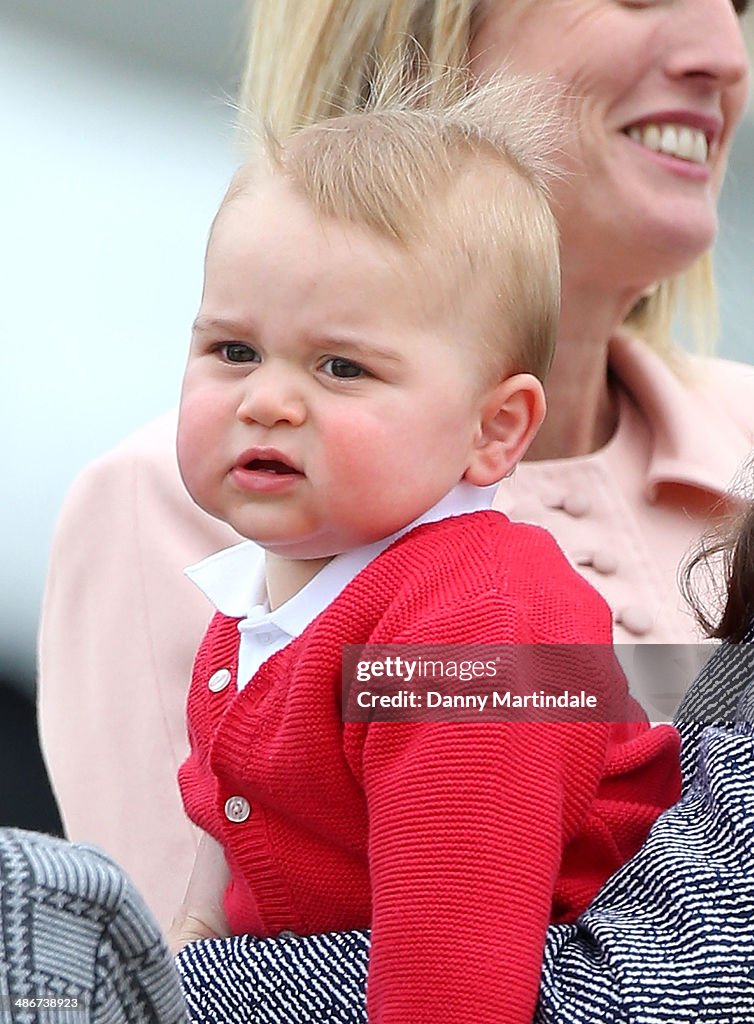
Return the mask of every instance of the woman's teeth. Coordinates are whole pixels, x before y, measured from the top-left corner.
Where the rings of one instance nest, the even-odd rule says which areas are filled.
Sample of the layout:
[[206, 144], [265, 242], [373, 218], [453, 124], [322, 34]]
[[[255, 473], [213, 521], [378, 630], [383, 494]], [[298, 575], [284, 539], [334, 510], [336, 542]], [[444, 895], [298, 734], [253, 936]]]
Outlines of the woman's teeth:
[[646, 124], [640, 127], [636, 126], [629, 128], [627, 133], [632, 140], [651, 150], [698, 164], [706, 164], [709, 153], [708, 143], [704, 132], [684, 125], [671, 125]]

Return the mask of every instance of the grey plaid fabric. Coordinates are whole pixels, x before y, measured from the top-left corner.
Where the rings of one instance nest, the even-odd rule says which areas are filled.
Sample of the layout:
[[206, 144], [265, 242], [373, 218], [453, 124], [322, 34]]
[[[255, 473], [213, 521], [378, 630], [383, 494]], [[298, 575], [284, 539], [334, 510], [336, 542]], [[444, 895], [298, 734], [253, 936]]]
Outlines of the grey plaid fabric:
[[[577, 923], [548, 929], [536, 1024], [630, 1024], [678, 1024], [685, 1021], [743, 1024], [754, 1019], [754, 647], [751, 642], [721, 647], [692, 688], [679, 713], [678, 726], [683, 739], [684, 797], [657, 820], [642, 850], [607, 883]], [[368, 956], [368, 932], [258, 941], [247, 936], [197, 943], [185, 948], [177, 959], [192, 1024], [362, 1024], [366, 1021], [365, 990]]]
[[70, 844], [52, 837], [9, 829], [0, 830], [0, 1024], [183, 1024], [187, 1019], [178, 976], [158, 928], [142, 900], [122, 871], [104, 854], [91, 847]]

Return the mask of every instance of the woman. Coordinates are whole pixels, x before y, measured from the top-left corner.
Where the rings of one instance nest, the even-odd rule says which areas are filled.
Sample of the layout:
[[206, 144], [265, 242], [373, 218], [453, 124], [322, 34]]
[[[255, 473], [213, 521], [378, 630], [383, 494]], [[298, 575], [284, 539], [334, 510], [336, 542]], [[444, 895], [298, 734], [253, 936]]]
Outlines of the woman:
[[[703, 299], [707, 255], [716, 230], [715, 202], [731, 138], [746, 101], [747, 65], [738, 19], [746, 5], [723, 0], [371, 0], [260, 0], [255, 9], [244, 98], [280, 131], [363, 99], [375, 61], [402, 52], [410, 67], [423, 59], [460, 68], [468, 58], [480, 78], [504, 64], [523, 72], [547, 72], [563, 84], [573, 104], [574, 136], [564, 141], [564, 173], [553, 194], [562, 234], [563, 298], [558, 350], [549, 383], [549, 416], [528, 461], [500, 491], [498, 506], [514, 517], [545, 525], [614, 609], [616, 642], [693, 643], [697, 635], [677, 591], [676, 568], [753, 444], [754, 370], [722, 361], [685, 359], [669, 340], [675, 275], [687, 271], [692, 296]], [[97, 842], [124, 864], [164, 924], [178, 904], [197, 842], [179, 806], [174, 775], [187, 750], [182, 717], [192, 655], [210, 612], [179, 570], [236, 538], [193, 508], [179, 484], [173, 452], [174, 418], [152, 424], [83, 474], [64, 508], [53, 553], [41, 634], [41, 724], [44, 749], [69, 836]]]

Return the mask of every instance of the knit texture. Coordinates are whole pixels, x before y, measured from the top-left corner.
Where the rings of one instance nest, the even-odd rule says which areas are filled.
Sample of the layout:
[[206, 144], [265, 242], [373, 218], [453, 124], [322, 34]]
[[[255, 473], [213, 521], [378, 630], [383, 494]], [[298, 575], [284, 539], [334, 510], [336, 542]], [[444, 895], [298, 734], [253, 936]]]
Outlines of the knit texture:
[[[56, 838], [4, 828], [0, 832], [0, 1023], [5, 1024], [179, 1024], [187, 1020], [178, 976], [157, 926], [143, 901], [121, 870], [106, 855], [91, 847], [69, 844]], [[60, 1008], [28, 1007], [28, 1000], [41, 997], [66, 999], [70, 1002]]]
[[[642, 849], [606, 884], [576, 923], [550, 926], [547, 935], [536, 1024], [697, 1024], [749, 1024], [754, 1018], [754, 726], [754, 632], [744, 644], [722, 646], [690, 691], [678, 715], [684, 765], [684, 799], [659, 817]], [[247, 1024], [361, 1024], [366, 1021], [365, 988], [368, 958], [368, 932], [350, 932], [296, 939], [259, 940], [243, 936], [187, 946], [177, 959], [193, 1023], [212, 1024], [241, 1021]], [[446, 1019], [438, 1003], [437, 1019]]]
[[[341, 719], [341, 644], [585, 644], [604, 652], [611, 639], [611, 616], [602, 599], [573, 571], [549, 534], [535, 528], [512, 524], [499, 513], [481, 512], [424, 525], [404, 536], [362, 571], [295, 641], [269, 659], [246, 688], [211, 692], [207, 681], [221, 667], [237, 672], [238, 621], [216, 615], [198, 654], [188, 703], [191, 755], [179, 774], [188, 815], [223, 844], [233, 877], [224, 902], [232, 930], [270, 937], [286, 930], [306, 934], [373, 925], [368, 1008], [374, 1022], [435, 1021], [439, 1005], [447, 1021], [529, 1021], [534, 1011], [547, 922], [574, 919], [608, 876], [638, 848], [656, 816], [679, 792], [676, 732], [634, 723], [345, 723]], [[625, 695], [625, 682], [615, 662], [595, 659], [601, 683]], [[252, 813], [242, 822], [229, 821], [223, 810], [227, 799], [240, 796], [250, 803]], [[580, 674], [590, 662], [577, 659]]]

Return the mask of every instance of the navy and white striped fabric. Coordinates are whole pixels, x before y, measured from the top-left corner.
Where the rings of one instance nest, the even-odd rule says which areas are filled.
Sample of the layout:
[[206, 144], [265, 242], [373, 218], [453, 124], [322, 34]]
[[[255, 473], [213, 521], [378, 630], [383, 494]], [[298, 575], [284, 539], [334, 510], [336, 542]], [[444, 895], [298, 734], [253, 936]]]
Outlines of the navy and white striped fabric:
[[[683, 739], [684, 794], [682, 800], [658, 819], [641, 851], [608, 882], [576, 924], [550, 927], [547, 939], [536, 1024], [577, 1024], [597, 1020], [604, 1024], [675, 1024], [685, 1021], [737, 1024], [754, 1020], [754, 643], [721, 646], [690, 691], [676, 720]], [[366, 1020], [365, 997], [369, 933], [353, 932], [320, 936], [256, 940], [247, 936], [197, 943], [183, 950], [177, 961], [192, 1022], [196, 1024], [325, 1024], [362, 1024]]]
[[200, 941], [185, 948], [177, 958], [191, 1021], [215, 1024], [253, 1024], [270, 1021], [276, 1024], [362, 1024], [366, 1021], [365, 994], [369, 941], [368, 932], [351, 931], [306, 937], [288, 936], [264, 940], [245, 935], [226, 939]]

